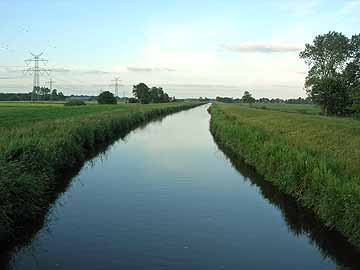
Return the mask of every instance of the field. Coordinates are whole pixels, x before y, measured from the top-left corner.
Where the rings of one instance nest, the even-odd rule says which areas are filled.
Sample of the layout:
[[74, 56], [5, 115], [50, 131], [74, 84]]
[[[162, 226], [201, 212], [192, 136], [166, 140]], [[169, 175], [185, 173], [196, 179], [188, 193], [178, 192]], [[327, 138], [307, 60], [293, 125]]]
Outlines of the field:
[[293, 113], [298, 113], [316, 115], [320, 115], [321, 113], [320, 107], [316, 105], [304, 104], [285, 104], [267, 103], [261, 104], [258, 103], [250, 105], [255, 108], [262, 109], [277, 111]]
[[50, 197], [58, 181], [64, 181], [61, 177], [65, 171], [79, 166], [89, 155], [96, 152], [97, 146], [110, 143], [121, 134], [142, 123], [156, 117], [197, 106], [200, 103], [172, 103], [143, 105], [137, 104], [102, 105], [93, 105], [66, 107], [58, 103], [44, 103], [9, 102], [0, 104], [0, 224], [0, 240], [6, 240], [11, 239], [17, 229], [44, 213], [48, 206]]
[[360, 240], [360, 122], [356, 120], [328, 117], [317, 115], [309, 115], [251, 108], [239, 105], [216, 104], [210, 108], [211, 116], [211, 130], [217, 142], [257, 169], [261, 174], [284, 192], [293, 196], [303, 205], [313, 210], [327, 226], [334, 228], [346, 235], [350, 241], [359, 246]]

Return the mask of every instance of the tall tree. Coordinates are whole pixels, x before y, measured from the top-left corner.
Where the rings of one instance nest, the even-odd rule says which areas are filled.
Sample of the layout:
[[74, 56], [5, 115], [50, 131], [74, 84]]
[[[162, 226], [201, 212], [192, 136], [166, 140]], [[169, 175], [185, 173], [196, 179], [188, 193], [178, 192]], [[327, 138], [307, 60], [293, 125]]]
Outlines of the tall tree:
[[306, 78], [305, 85], [308, 94], [314, 102], [320, 104], [324, 112], [331, 114], [344, 114], [351, 101], [349, 89], [345, 86], [343, 74], [351, 55], [351, 43], [349, 39], [341, 33], [335, 32], [330, 32], [326, 34], [316, 36], [312, 44], [306, 44], [304, 50], [300, 54], [300, 58], [304, 59], [306, 64], [310, 67], [310, 69]]
[[245, 91], [243, 97], [242, 96], [242, 101], [243, 103], [247, 103], [250, 104], [255, 102], [255, 97], [254, 99], [249, 91]]
[[150, 88], [144, 83], [139, 83], [138, 85], [134, 85], [133, 88], [133, 94], [140, 102], [141, 103], [146, 104], [150, 102], [151, 100], [150, 92]]

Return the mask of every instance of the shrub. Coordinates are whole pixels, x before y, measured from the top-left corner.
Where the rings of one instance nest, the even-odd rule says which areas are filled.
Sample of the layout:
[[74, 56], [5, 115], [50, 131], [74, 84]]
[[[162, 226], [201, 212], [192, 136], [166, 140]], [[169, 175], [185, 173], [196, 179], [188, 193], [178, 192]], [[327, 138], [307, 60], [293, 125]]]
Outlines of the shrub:
[[79, 100], [71, 100], [67, 102], [63, 105], [66, 106], [82, 106], [87, 104], [83, 101]]
[[108, 91], [104, 91], [106, 92], [102, 92], [98, 97], [97, 100], [99, 104], [117, 104], [117, 100], [115, 96], [110, 92]]
[[138, 100], [135, 98], [132, 97], [128, 99], [128, 103], [138, 103]]

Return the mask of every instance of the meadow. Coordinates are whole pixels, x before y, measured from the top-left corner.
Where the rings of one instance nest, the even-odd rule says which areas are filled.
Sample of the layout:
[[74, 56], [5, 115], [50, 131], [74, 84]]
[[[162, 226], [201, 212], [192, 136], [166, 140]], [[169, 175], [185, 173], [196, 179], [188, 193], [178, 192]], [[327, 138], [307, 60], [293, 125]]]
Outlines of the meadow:
[[334, 228], [346, 236], [354, 244], [360, 247], [360, 122], [349, 118], [337, 118], [299, 113], [291, 113], [231, 104], [216, 104], [211, 106], [210, 111], [212, 116], [210, 128], [213, 135], [218, 143], [252, 166], [269, 181], [282, 191], [294, 197], [304, 206], [311, 209], [329, 228]]
[[251, 105], [251, 107], [260, 109], [264, 109], [268, 110], [285, 112], [294, 113], [298, 113], [315, 115], [319, 115], [321, 114], [321, 110], [319, 106], [318, 105], [306, 104], [292, 104], [272, 103], [256, 103]]
[[82, 106], [66, 107], [60, 103], [1, 102], [0, 108], [0, 240], [7, 241], [13, 238], [18, 231], [46, 212], [51, 197], [59, 181], [64, 181], [64, 173], [68, 170], [81, 166], [88, 156], [95, 153], [100, 145], [111, 143], [121, 135], [144, 122], [162, 116], [199, 105], [201, 103], [182, 102], [143, 105], [137, 104], [102, 105], [89, 104]]

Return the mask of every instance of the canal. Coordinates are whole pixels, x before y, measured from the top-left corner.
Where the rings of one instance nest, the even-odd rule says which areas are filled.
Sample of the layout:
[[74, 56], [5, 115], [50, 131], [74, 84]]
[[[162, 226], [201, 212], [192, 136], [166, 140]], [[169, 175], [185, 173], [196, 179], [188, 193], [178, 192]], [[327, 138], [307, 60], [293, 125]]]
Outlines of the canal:
[[292, 199], [280, 193], [241, 161], [234, 159], [217, 145], [209, 131], [209, 116], [206, 105], [157, 120], [133, 131], [93, 159], [87, 162], [52, 206], [41, 229], [34, 234], [31, 241], [3, 255], [1, 266], [6, 269], [160, 269], [248, 269], [281, 269], [359, 269], [359, 252], [337, 233], [324, 228], [312, 214], [298, 206]]

